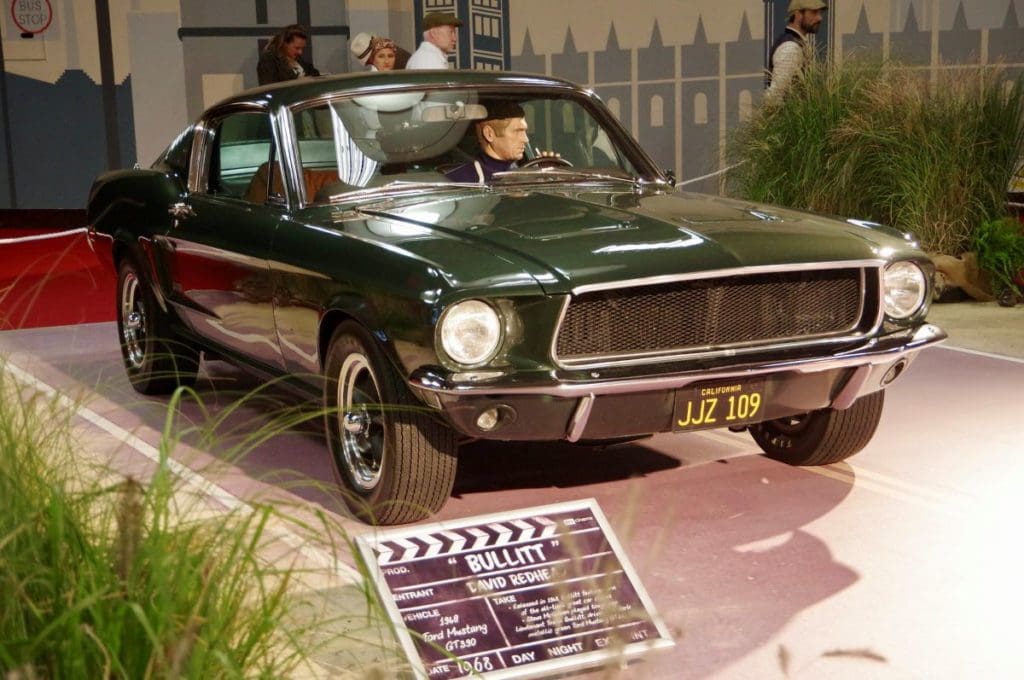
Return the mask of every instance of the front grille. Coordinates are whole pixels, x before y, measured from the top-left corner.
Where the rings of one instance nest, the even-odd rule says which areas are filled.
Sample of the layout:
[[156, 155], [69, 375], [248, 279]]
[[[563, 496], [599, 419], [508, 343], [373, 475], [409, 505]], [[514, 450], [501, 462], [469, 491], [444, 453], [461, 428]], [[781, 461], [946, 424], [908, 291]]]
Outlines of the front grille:
[[656, 356], [813, 339], [850, 333], [859, 327], [863, 314], [864, 271], [856, 267], [820, 271], [789, 271], [693, 280], [582, 293], [572, 296], [557, 336], [556, 351], [558, 361], [565, 363], [626, 359], [644, 355]]

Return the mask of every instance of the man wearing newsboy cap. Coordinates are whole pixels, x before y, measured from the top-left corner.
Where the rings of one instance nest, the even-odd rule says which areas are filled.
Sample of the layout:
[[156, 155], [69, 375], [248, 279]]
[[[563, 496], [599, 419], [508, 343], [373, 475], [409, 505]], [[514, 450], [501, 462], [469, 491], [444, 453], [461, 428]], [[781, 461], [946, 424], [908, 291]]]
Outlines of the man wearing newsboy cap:
[[406, 66], [407, 69], [445, 69], [449, 68], [448, 54], [454, 51], [457, 39], [457, 27], [462, 26], [462, 21], [452, 14], [441, 12], [431, 12], [424, 15], [423, 20], [423, 41], [410, 58]]
[[823, 12], [827, 10], [827, 4], [821, 0], [790, 0], [787, 11], [788, 15], [788, 22], [782, 34], [778, 36], [771, 48], [769, 63], [769, 85], [766, 97], [774, 97], [781, 95], [805, 65], [807, 35], [816, 33], [823, 19]]

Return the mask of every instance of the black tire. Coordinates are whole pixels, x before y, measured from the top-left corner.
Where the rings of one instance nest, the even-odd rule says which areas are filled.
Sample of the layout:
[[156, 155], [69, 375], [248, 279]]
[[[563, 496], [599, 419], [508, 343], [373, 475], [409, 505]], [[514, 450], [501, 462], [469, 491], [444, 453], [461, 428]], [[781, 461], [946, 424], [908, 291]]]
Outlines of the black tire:
[[342, 484], [345, 501], [355, 515], [369, 524], [398, 524], [421, 520], [438, 511], [450, 496], [457, 468], [457, 445], [454, 432], [436, 419], [415, 399], [386, 360], [376, 342], [355, 322], [344, 322], [334, 331], [325, 360], [324, 404], [327, 441], [336, 472]]
[[758, 424], [750, 427], [751, 435], [768, 457], [792, 465], [805, 466], [826, 465], [841, 461], [859, 452], [871, 441], [880, 419], [884, 401], [884, 391], [876, 391], [859, 399], [847, 410], [824, 409]]
[[167, 318], [157, 303], [149, 285], [142, 277], [137, 266], [126, 259], [120, 264], [117, 286], [117, 317], [118, 335], [125, 367], [130, 382], [135, 390], [143, 394], [152, 395], [170, 393], [179, 386], [193, 384], [196, 380], [200, 357], [199, 352], [192, 346], [174, 338], [170, 331]]

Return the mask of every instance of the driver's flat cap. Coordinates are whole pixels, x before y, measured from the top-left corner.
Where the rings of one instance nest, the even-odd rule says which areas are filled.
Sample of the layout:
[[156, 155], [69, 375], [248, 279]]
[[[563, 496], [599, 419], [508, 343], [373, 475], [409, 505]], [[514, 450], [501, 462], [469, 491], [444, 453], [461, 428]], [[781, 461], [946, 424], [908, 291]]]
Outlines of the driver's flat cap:
[[500, 100], [486, 103], [487, 114], [483, 121], [516, 118], [525, 118], [526, 114], [524, 109], [519, 103], [511, 101]]

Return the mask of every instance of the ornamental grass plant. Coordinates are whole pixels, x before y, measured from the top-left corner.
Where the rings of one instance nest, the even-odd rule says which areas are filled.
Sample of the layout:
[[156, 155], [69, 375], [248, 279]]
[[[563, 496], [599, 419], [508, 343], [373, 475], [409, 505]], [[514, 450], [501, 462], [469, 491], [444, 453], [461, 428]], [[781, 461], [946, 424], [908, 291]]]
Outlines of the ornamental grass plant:
[[204, 678], [267, 674], [275, 677], [300, 661], [294, 648], [280, 640], [276, 624], [285, 611], [288, 577], [272, 579], [254, 555], [269, 516], [266, 509], [245, 517], [231, 513], [215, 522], [173, 520], [174, 481], [163, 461], [146, 487], [131, 479], [116, 481], [101, 475], [91, 484], [80, 462], [73, 459], [67, 416], [41, 394], [28, 394], [5, 378], [0, 393], [0, 566], [0, 665], [10, 678], [57, 677], [107, 678], [184, 677]]
[[992, 274], [997, 292], [1006, 291], [1010, 294], [1019, 296], [1024, 292], [1020, 283], [1024, 276], [1024, 226], [1012, 218], [1004, 218], [983, 223], [975, 230], [973, 247], [977, 255], [979, 267]]
[[[337, 536], [339, 528], [285, 517], [281, 506], [246, 505], [229, 511], [212, 511], [187, 493], [169, 457], [177, 438], [180, 390], [171, 400], [155, 471], [143, 482], [122, 476], [101, 462], [90, 462], [73, 437], [67, 398], [31, 390], [12, 378], [0, 357], [0, 677], [10, 680], [37, 678], [165, 678], [316, 677], [328, 674], [313, 658], [318, 654], [338, 664], [328, 673], [333, 677], [360, 677], [375, 668], [374, 658], [388, 657], [390, 641], [381, 638], [380, 613], [365, 583], [347, 587], [348, 592], [312, 593], [303, 580], [326, 582], [297, 568], [291, 559], [267, 559], [267, 546], [279, 542], [279, 525], [285, 521], [300, 538]], [[345, 611], [338, 611], [339, 601], [347, 598]]]
[[744, 162], [729, 175], [728, 191], [733, 196], [818, 212], [878, 221], [915, 234], [927, 251], [959, 254], [971, 248], [974, 229], [982, 223], [1005, 216], [1006, 189], [1018, 159], [1024, 154], [1024, 81], [1012, 78], [1000, 67], [957, 67], [944, 70], [934, 84], [926, 71], [855, 59], [834, 67], [817, 61], [779, 100], [768, 100], [735, 133], [728, 146], [732, 163]]

